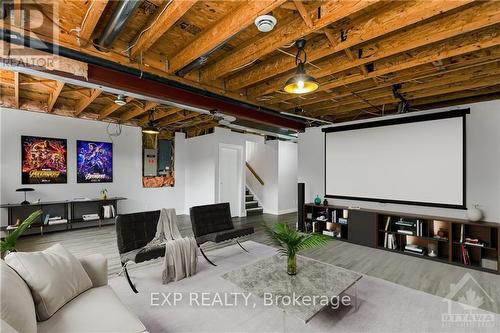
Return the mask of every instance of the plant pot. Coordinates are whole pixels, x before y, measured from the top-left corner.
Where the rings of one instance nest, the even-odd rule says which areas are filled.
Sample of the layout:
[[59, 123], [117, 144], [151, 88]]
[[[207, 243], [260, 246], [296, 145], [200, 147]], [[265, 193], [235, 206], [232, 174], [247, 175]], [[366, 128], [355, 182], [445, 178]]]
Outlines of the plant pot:
[[295, 257], [295, 255], [291, 256], [288, 256], [287, 263], [287, 273], [290, 275], [296, 275], [297, 271], [296, 255]]

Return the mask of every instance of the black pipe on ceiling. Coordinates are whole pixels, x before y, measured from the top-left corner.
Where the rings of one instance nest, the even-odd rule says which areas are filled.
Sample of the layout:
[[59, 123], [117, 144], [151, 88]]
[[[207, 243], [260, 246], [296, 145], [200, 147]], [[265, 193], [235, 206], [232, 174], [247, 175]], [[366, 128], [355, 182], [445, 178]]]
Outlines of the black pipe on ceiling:
[[174, 87], [195, 93], [199, 95], [218, 99], [222, 101], [253, 109], [257, 112], [272, 114], [279, 117], [300, 123], [305, 125], [305, 122], [294, 117], [283, 115], [278, 112], [271, 109], [259, 106], [221, 95], [176, 81], [153, 74], [119, 64], [105, 59], [75, 51], [69, 48], [42, 41], [40, 39], [34, 38], [6, 29], [0, 29], [0, 40], [16, 45], [21, 45], [33, 49], [45, 52], [52, 54], [56, 54], [66, 58], [86, 63], [104, 67], [113, 70], [119, 71], [142, 78], [173, 86]]

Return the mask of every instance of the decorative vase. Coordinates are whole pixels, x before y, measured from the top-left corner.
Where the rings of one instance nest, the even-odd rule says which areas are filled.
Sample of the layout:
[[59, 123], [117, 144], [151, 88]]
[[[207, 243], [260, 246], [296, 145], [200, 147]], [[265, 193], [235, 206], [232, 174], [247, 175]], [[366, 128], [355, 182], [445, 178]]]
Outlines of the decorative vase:
[[323, 201], [323, 205], [326, 206], [328, 205], [328, 200], [325, 198]]
[[483, 215], [481, 210], [479, 209], [477, 204], [467, 210], [467, 216], [470, 221], [479, 221], [481, 220]]
[[321, 203], [321, 199], [318, 194], [314, 200], [314, 202], [316, 205], [320, 205]]
[[292, 256], [288, 256], [287, 263], [287, 273], [290, 275], [296, 275], [297, 270], [296, 255], [290, 255]]

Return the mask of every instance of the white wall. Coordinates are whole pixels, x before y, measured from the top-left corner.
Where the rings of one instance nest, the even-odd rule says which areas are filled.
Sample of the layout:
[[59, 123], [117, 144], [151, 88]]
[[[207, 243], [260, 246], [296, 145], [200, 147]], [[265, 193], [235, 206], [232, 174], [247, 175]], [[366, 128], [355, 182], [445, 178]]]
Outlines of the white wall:
[[219, 147], [221, 144], [234, 145], [242, 148], [241, 179], [241, 207], [240, 216], [246, 216], [244, 201], [245, 201], [244, 193], [245, 175], [244, 157], [246, 154], [246, 142], [264, 142], [263, 137], [255, 135], [246, 135], [233, 132], [228, 129], [220, 128], [216, 127], [214, 133], [185, 140], [187, 156], [186, 169], [186, 188], [185, 195], [186, 207], [216, 203], [218, 202], [219, 180], [218, 169], [219, 171]]
[[[0, 112], [0, 149], [1, 203], [17, 203], [22, 201], [21, 193], [16, 193], [15, 189], [23, 186], [21, 182], [21, 152], [20, 145], [21, 135], [29, 135], [62, 138], [66, 138], [68, 146], [68, 184], [50, 184], [28, 185], [35, 188], [35, 192], [29, 193], [29, 200], [34, 201], [39, 198], [43, 201], [69, 199], [80, 197], [99, 198], [101, 188], [107, 188], [109, 196], [125, 196], [127, 200], [119, 202], [118, 210], [124, 213], [149, 210], [170, 207], [176, 208], [178, 213], [185, 213], [184, 190], [186, 155], [184, 134], [176, 133], [175, 158], [176, 182], [175, 187], [155, 188], [143, 188], [141, 175], [142, 169], [141, 130], [137, 127], [124, 126], [121, 136], [113, 138], [113, 183], [97, 184], [76, 184], [76, 139], [103, 141], [110, 141], [106, 131], [106, 123], [97, 121], [78, 119], [40, 113], [14, 110], [2, 108]], [[2, 208], [1, 223], [6, 224], [6, 211]]]
[[[472, 113], [467, 116], [466, 134], [467, 164], [467, 204], [468, 208], [478, 203], [485, 215], [484, 220], [495, 222], [500, 222], [500, 100], [444, 108], [439, 110], [449, 110], [469, 107]], [[299, 182], [304, 182], [306, 187], [305, 194], [306, 202], [311, 202], [317, 194], [324, 196], [324, 135], [319, 128], [309, 128], [305, 133], [299, 134], [298, 150], [299, 154], [298, 165]], [[460, 210], [434, 208], [403, 205], [374, 203], [359, 201], [327, 199], [333, 204], [416, 213], [461, 218], [466, 218], [466, 211]], [[351, 176], [355, 179], [355, 175]]]
[[255, 178], [252, 173], [247, 170], [246, 178], [247, 184], [261, 204], [265, 213], [278, 215], [297, 211], [297, 143], [275, 140], [271, 140], [264, 143], [259, 143], [247, 142], [247, 152], [246, 157], [248, 162], [265, 183], [262, 186]]
[[298, 160], [298, 155], [297, 144], [289, 141], [279, 141], [278, 173], [278, 182], [279, 186], [278, 193], [278, 198], [279, 202], [278, 207], [278, 213], [281, 214], [293, 212], [297, 211], [297, 192], [298, 166], [297, 168]]
[[[175, 142], [175, 160], [176, 182], [175, 187], [155, 188], [142, 188], [142, 166], [141, 133], [138, 127], [124, 126], [120, 137], [113, 137], [113, 183], [97, 184], [76, 184], [76, 140], [81, 139], [101, 141], [110, 141], [106, 131], [107, 123], [40, 113], [6, 109], [1, 108], [0, 116], [0, 203], [17, 203], [23, 200], [21, 193], [16, 193], [15, 189], [21, 187], [21, 160], [20, 139], [21, 135], [27, 135], [66, 138], [68, 143], [68, 184], [51, 184], [31, 185], [36, 191], [28, 194], [31, 202], [39, 198], [43, 201], [70, 199], [81, 197], [98, 197], [102, 188], [107, 188], [110, 196], [125, 196], [127, 200], [119, 202], [118, 210], [123, 213], [142, 211], [170, 207], [176, 208], [178, 214], [188, 214], [189, 206], [209, 204], [218, 202], [218, 150], [220, 143], [241, 146], [245, 158], [247, 142], [264, 145], [264, 137], [257, 135], [239, 134], [223, 128], [215, 128], [215, 133], [188, 139], [181, 133], [176, 133]], [[293, 174], [293, 148], [296, 144], [285, 145], [271, 140], [269, 158], [264, 158], [260, 163], [274, 170], [266, 185], [275, 182], [275, 189], [268, 194], [271, 205], [270, 213], [277, 214], [295, 208], [292, 200], [296, 200], [296, 192], [292, 195], [292, 190], [296, 191], [296, 178]], [[283, 146], [282, 157], [290, 167], [281, 167], [283, 174], [280, 188], [290, 194], [290, 199], [283, 198], [278, 201], [278, 145]], [[244, 200], [244, 185], [241, 189], [241, 217], [246, 215]], [[1, 223], [6, 224], [6, 209], [1, 209]], [[245, 167], [242, 161], [241, 183], [245, 184]]]

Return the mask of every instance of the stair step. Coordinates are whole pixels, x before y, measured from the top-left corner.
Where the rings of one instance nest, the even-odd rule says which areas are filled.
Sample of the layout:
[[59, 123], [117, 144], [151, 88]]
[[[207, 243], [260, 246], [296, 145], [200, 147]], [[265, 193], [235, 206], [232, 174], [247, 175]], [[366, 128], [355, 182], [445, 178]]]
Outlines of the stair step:
[[254, 207], [256, 208], [251, 208], [247, 209], [246, 208], [247, 216], [252, 215], [258, 215], [263, 214], [263, 208], [261, 207]]
[[258, 201], [254, 201], [256, 200], [252, 201], [247, 201], [245, 204], [246, 209], [253, 208], [259, 207], [258, 206]]
[[253, 201], [253, 195], [246, 195], [245, 197], [246, 201], [245, 199], [246, 202]]

